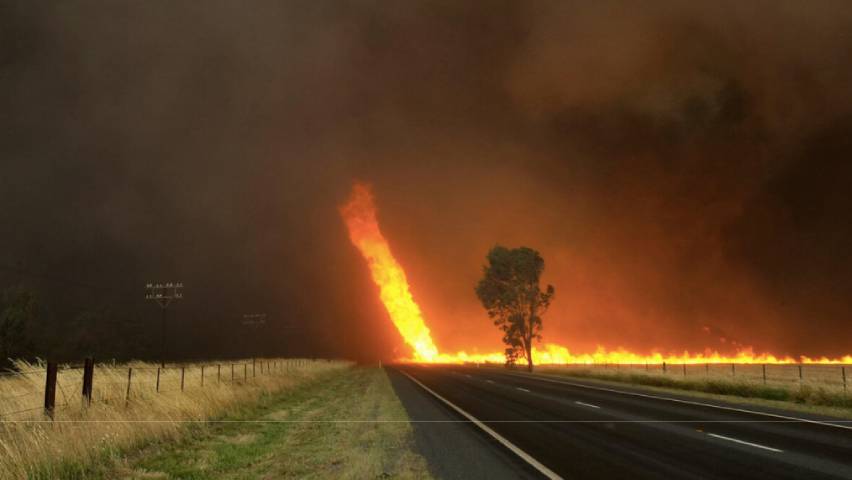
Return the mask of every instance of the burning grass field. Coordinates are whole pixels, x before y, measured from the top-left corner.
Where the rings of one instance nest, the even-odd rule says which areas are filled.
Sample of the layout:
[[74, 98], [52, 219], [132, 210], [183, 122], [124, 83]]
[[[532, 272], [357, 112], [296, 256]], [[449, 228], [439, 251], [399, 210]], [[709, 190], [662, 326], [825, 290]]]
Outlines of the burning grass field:
[[657, 365], [543, 365], [536, 368], [537, 373], [552, 374], [634, 384], [659, 388], [757, 401], [768, 401], [777, 406], [852, 418], [852, 396], [848, 390], [848, 380], [845, 376], [851, 368], [843, 365], [729, 364], [679, 365]]
[[60, 368], [57, 383], [57, 406], [52, 421], [42, 411], [45, 370], [41, 365], [17, 363], [19, 373], [0, 376], [0, 479], [88, 478], [94, 466], [156, 441], [173, 441], [181, 438], [194, 426], [204, 425], [207, 420], [221, 417], [236, 409], [271, 396], [348, 371], [351, 366], [349, 362], [284, 359], [264, 360], [257, 363], [242, 362], [214, 364], [191, 364], [167, 368], [158, 372], [157, 365], [137, 362], [126, 365], [98, 365], [95, 370], [92, 404], [86, 407], [81, 396], [82, 378], [80, 369]]

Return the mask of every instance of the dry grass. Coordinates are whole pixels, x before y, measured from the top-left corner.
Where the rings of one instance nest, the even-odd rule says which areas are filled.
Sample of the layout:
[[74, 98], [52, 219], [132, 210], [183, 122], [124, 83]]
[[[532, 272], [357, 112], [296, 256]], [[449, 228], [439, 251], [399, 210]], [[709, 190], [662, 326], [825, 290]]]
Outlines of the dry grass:
[[[75, 470], [83, 471], [94, 462], [154, 440], [176, 438], [184, 432], [186, 425], [216, 417], [241, 404], [299, 384], [328, 372], [349, 367], [350, 363], [288, 359], [264, 359], [252, 367], [251, 362], [234, 362], [232, 378], [231, 362], [216, 364], [173, 366], [160, 371], [159, 393], [157, 389], [157, 365], [138, 362], [120, 366], [98, 365], [95, 370], [92, 405], [85, 407], [81, 397], [82, 369], [61, 368], [57, 382], [57, 406], [53, 422], [42, 413], [45, 367], [21, 362], [17, 365], [21, 374], [0, 376], [0, 479], [76, 477]], [[128, 396], [128, 368], [132, 371]]]
[[711, 365], [668, 365], [665, 372], [660, 367], [647, 369], [644, 365], [592, 366], [585, 365], [567, 366], [539, 366], [537, 372], [629, 383], [647, 386], [745, 398], [761, 399], [787, 403], [850, 410], [852, 406], [852, 398], [844, 387], [841, 365], [803, 365], [800, 378], [798, 365], [766, 365], [766, 377], [762, 365]]
[[216, 480], [257, 478], [272, 479], [372, 479], [379, 478], [430, 479], [425, 459], [415, 452], [413, 432], [406, 413], [383, 370], [375, 367], [358, 367], [325, 376], [322, 382], [313, 382], [269, 397], [228, 417], [226, 422], [213, 424], [181, 442], [156, 443], [123, 461], [115, 462], [116, 467], [99, 478], [126, 479], [176, 478], [198, 480]]
[[[590, 371], [596, 374], [614, 375], [619, 374], [637, 374], [670, 379], [674, 381], [689, 380], [709, 380], [730, 381], [784, 389], [798, 389], [802, 387], [820, 388], [828, 391], [841, 393], [848, 389], [852, 390], [852, 365], [805, 364], [800, 366], [795, 364], [714, 364], [667, 364], [664, 369], [661, 364], [637, 365], [595, 364], [597, 365], [542, 365], [537, 367], [538, 371], [570, 372], [575, 371]], [[844, 370], [847, 377], [844, 388]]]

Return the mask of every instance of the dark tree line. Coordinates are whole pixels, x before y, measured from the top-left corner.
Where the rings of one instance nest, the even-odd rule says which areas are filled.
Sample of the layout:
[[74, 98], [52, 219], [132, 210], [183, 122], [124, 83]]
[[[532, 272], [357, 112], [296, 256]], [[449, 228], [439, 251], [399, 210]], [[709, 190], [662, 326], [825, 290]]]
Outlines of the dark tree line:
[[70, 307], [59, 302], [49, 302], [45, 294], [34, 287], [21, 284], [14, 284], [4, 288], [0, 294], [0, 369], [8, 368], [14, 359], [34, 360], [48, 357], [60, 361], [78, 361], [85, 356], [93, 356], [100, 359], [113, 358], [122, 359], [149, 357], [152, 350], [151, 342], [141, 331], [140, 324], [143, 319], [137, 314], [118, 311], [106, 305], [98, 305], [90, 307]]

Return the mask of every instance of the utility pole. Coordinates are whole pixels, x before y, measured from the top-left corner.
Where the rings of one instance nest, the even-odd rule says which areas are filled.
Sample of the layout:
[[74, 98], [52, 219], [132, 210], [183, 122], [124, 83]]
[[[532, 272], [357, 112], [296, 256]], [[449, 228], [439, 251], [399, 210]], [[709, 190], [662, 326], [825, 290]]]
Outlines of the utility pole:
[[266, 323], [267, 314], [263, 313], [258, 313], [254, 314], [243, 314], [242, 324], [248, 326], [260, 326]]
[[166, 312], [168, 307], [173, 301], [182, 299], [183, 295], [181, 291], [183, 287], [182, 282], [170, 282], [166, 283], [159, 283], [155, 284], [149, 283], [146, 286], [146, 300], [157, 302], [161, 309], [161, 341], [160, 346], [161, 368], [165, 368], [166, 321]]
[[[265, 329], [267, 324], [268, 317], [266, 313], [254, 313], [252, 314], [243, 314], [241, 324], [245, 327], [253, 329], [256, 332], [261, 328]], [[273, 326], [271, 328], [276, 331], [283, 330], [287, 331], [300, 329], [302, 327], [295, 326], [291, 324], [278, 324], [277, 322], [273, 322]], [[254, 334], [254, 341], [259, 341], [258, 332]], [[269, 353], [266, 350], [264, 354]]]
[[[258, 336], [256, 330], [266, 325], [267, 317], [267, 313], [255, 313], [251, 314], [243, 314], [241, 322], [243, 326], [250, 328], [256, 332], [249, 335], [251, 339], [244, 343], [249, 344], [252, 342], [257, 342]], [[255, 344], [251, 353], [250, 351], [252, 357], [256, 357], [257, 345]]]

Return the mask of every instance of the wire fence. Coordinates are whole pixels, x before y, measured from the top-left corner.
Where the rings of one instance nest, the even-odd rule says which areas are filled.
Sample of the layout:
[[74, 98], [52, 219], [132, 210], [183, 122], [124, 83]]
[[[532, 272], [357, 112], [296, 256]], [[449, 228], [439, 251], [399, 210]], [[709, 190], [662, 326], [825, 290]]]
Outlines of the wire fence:
[[288, 374], [317, 361], [305, 359], [253, 359], [246, 361], [206, 363], [174, 364], [158, 367], [141, 364], [118, 365], [112, 364], [96, 364], [90, 358], [82, 365], [59, 365], [48, 361], [42, 369], [31, 369], [19, 371], [0, 372], [0, 421], [5, 421], [31, 417], [35, 414], [53, 418], [55, 411], [79, 402], [84, 406], [101, 403], [112, 404], [119, 402], [129, 403], [152, 395], [169, 394], [179, 394], [192, 390], [225, 386], [232, 387], [256, 382], [259, 377]]
[[842, 391], [848, 393], [852, 379], [852, 365], [836, 364], [754, 364], [732, 363], [684, 363], [680, 364], [664, 362], [660, 363], [630, 364], [609, 364], [605, 363], [554, 365], [539, 365], [548, 370], [582, 370], [615, 374], [619, 373], [657, 375], [666, 377], [696, 380], [700, 379], [729, 380], [783, 387], [810, 386]]

